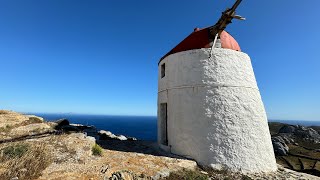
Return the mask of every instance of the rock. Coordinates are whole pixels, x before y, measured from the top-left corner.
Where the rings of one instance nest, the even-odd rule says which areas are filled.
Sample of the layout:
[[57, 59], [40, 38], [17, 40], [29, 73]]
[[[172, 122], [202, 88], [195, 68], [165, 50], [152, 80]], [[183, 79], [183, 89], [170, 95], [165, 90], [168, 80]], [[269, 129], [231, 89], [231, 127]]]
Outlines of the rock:
[[204, 171], [200, 171], [200, 173], [207, 175], [208, 175], [208, 173]]
[[301, 127], [297, 129], [294, 134], [301, 137], [306, 138], [315, 139], [320, 141], [320, 136], [317, 131], [311, 128], [307, 128], [302, 126], [298, 126]]
[[87, 138], [85, 134], [81, 133], [70, 133], [72, 134], [68, 135], [68, 137], [73, 138], [82, 139], [86, 139]]
[[136, 141], [137, 139], [133, 137], [127, 137], [123, 135], [118, 135], [118, 136], [109, 131], [101, 130], [98, 132], [99, 138], [99, 140], [113, 140], [128, 141]]
[[[98, 132], [99, 138], [99, 140], [116, 140], [125, 141], [129, 139], [126, 136], [122, 135], [115, 135], [109, 131], [101, 130]], [[136, 138], [132, 138], [132, 136], [130, 139], [131, 141], [136, 140]]]
[[123, 170], [122, 171], [114, 172], [110, 178], [110, 180], [136, 180], [137, 178], [137, 176], [133, 173], [131, 171]]
[[290, 144], [294, 143], [294, 140], [293, 139], [286, 136], [281, 136], [284, 141], [286, 144]]
[[104, 134], [105, 135], [110, 136], [114, 134], [109, 131], [101, 130], [97, 133], [100, 135]]
[[284, 125], [284, 126], [280, 128], [279, 133], [294, 133], [296, 129], [295, 126], [291, 125]]
[[65, 131], [66, 132], [80, 132], [81, 131], [78, 127], [70, 125], [63, 125], [65, 126], [61, 126], [60, 129], [61, 130]]
[[24, 169], [20, 169], [19, 172], [24, 173], [28, 171], [26, 168], [22, 168]]
[[169, 177], [171, 172], [169, 171], [171, 170], [164, 170], [159, 172], [154, 176], [151, 178], [155, 179], [159, 179]]
[[33, 115], [27, 115], [25, 116], [29, 118], [29, 120], [30, 120], [38, 122], [44, 122], [44, 118]]
[[102, 130], [98, 132], [99, 138], [99, 140], [114, 140], [118, 137], [115, 135], [109, 131], [106, 131]]
[[127, 137], [127, 140], [130, 141], [136, 141], [138, 139], [134, 137]]
[[289, 143], [294, 144], [294, 140], [291, 138], [284, 138], [289, 136], [307, 141], [314, 143], [320, 143], [320, 134], [315, 130], [313, 128], [301, 126], [302, 125], [284, 125], [284, 126], [280, 128], [279, 132], [281, 135], [286, 143]]
[[96, 138], [95, 137], [87, 136], [86, 138], [91, 141], [96, 142]]
[[121, 135], [117, 136], [117, 140], [118, 139], [122, 141], [126, 141], [127, 139], [124, 135]]
[[80, 130], [85, 132], [96, 133], [97, 131], [95, 127], [94, 126], [90, 126], [79, 124], [69, 124], [72, 126], [76, 127]]
[[51, 126], [45, 123], [38, 123], [34, 124], [31, 124], [23, 126], [18, 127], [11, 130], [10, 135], [13, 136], [18, 136], [29, 135], [42, 133], [53, 130], [52, 129]]
[[279, 165], [278, 166], [278, 170], [283, 171], [285, 170], [283, 166]]
[[25, 116], [25, 115], [10, 111], [2, 110], [0, 110], [0, 128], [12, 127], [16, 125], [20, 124], [28, 120], [29, 120], [29, 118]]
[[287, 155], [287, 151], [288, 152], [284, 146], [279, 142], [272, 142], [272, 143], [274, 150], [275, 154], [280, 156], [284, 156]]
[[287, 155], [288, 151], [289, 153], [289, 148], [284, 141], [280, 136], [276, 136], [278, 137], [272, 137], [272, 143], [274, 150], [274, 152], [276, 155], [283, 156]]
[[54, 122], [55, 123], [56, 123], [55, 129], [59, 130], [63, 127], [61, 126], [66, 126], [70, 125], [69, 120], [65, 119], [61, 119]]
[[283, 143], [281, 144], [286, 144], [283, 138], [284, 137], [278, 136], [274, 137], [273, 136], [272, 140], [278, 142]]
[[104, 174], [108, 171], [109, 167], [109, 165], [104, 166], [106, 165], [102, 166], [101, 170], [99, 171], [103, 174]]

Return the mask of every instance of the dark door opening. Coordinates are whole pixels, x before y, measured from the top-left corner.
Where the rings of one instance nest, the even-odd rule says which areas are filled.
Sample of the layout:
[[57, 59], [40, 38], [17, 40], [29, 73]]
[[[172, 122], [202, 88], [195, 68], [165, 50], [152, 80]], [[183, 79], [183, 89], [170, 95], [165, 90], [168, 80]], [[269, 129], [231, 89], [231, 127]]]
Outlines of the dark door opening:
[[160, 140], [161, 144], [166, 145], [167, 147], [168, 143], [168, 136], [167, 119], [168, 119], [167, 116], [167, 103], [161, 103], [160, 106], [160, 120], [161, 126], [160, 124], [161, 128], [161, 138]]

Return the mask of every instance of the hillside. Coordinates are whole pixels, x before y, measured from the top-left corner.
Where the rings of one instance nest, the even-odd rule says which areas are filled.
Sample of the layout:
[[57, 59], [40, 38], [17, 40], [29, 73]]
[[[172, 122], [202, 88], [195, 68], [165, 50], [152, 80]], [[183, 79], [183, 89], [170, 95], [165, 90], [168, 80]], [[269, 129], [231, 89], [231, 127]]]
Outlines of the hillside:
[[319, 132], [320, 127], [315, 126], [307, 127], [295, 125], [296, 126], [283, 123], [273, 122], [268, 124], [269, 126], [272, 137], [274, 148], [280, 151], [275, 151], [277, 163], [282, 165], [287, 168], [289, 168], [296, 171], [303, 172], [315, 175], [320, 177], [320, 130]]

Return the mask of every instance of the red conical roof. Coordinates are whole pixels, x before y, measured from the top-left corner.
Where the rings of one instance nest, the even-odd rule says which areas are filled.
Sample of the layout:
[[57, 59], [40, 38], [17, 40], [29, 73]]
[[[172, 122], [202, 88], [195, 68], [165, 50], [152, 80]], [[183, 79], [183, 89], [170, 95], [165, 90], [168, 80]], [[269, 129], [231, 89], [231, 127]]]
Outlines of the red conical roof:
[[[162, 56], [161, 60], [168, 56], [168, 55], [173, 54], [179, 52], [195, 49], [207, 48], [211, 48], [210, 42], [211, 44], [212, 40], [210, 40], [210, 32], [209, 28], [206, 28], [202, 29], [196, 28], [192, 33], [175, 47], [170, 51], [163, 57]], [[222, 31], [220, 35], [221, 47], [223, 48], [230, 49], [238, 51], [241, 51], [240, 47], [236, 40], [228, 33], [226, 31]]]

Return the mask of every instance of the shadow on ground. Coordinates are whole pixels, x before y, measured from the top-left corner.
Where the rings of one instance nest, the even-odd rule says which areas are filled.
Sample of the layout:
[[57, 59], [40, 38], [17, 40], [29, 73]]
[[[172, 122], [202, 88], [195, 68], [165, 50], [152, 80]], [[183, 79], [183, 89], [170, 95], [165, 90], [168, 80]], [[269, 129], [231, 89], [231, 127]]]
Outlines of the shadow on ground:
[[131, 152], [138, 153], [147, 154], [155, 156], [163, 156], [180, 159], [187, 159], [187, 158], [169, 153], [164, 151], [160, 149], [156, 141], [144, 141], [140, 140], [134, 141], [129, 141], [109, 140], [98, 140], [97, 143], [98, 144], [105, 149], [109, 150], [127, 152]]

